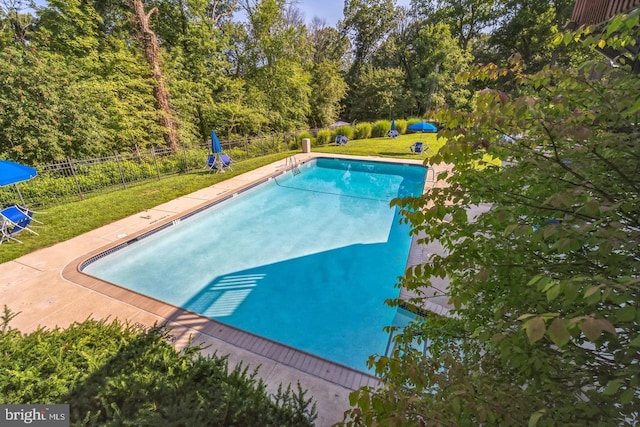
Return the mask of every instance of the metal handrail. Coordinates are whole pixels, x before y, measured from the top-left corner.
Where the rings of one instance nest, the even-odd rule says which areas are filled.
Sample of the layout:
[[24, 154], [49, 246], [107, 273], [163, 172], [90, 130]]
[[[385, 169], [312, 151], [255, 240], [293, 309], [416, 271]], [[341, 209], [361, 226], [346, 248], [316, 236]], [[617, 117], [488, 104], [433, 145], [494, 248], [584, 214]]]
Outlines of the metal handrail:
[[291, 170], [294, 175], [300, 174], [299, 163], [295, 156], [291, 156], [286, 159], [285, 165], [285, 169], [290, 170]]

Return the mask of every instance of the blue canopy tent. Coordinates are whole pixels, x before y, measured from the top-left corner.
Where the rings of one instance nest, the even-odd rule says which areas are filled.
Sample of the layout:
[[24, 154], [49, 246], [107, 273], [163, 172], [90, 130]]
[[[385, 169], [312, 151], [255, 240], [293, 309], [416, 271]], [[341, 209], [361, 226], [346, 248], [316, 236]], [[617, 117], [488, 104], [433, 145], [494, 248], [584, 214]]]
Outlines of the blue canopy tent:
[[416, 132], [437, 132], [437, 127], [429, 122], [421, 121], [422, 122], [415, 123], [407, 127], [408, 132], [409, 131]]
[[37, 176], [37, 172], [35, 168], [9, 161], [4, 160], [0, 160], [0, 186], [15, 185], [18, 194], [23, 205], [24, 205], [24, 199], [17, 186], [18, 183], [29, 180]]

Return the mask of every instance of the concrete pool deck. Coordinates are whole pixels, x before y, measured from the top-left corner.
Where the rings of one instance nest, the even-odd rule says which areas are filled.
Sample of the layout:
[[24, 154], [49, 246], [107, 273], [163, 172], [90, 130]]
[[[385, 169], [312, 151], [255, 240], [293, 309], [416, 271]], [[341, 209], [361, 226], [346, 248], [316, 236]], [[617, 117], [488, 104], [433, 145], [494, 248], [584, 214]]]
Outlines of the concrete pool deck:
[[[286, 170], [292, 165], [287, 158], [221, 182], [104, 226], [64, 242], [31, 253], [9, 262], [0, 264], [0, 304], [8, 306], [12, 311], [20, 313], [10, 325], [26, 333], [41, 327], [49, 328], [62, 327], [91, 318], [98, 319], [118, 319], [145, 326], [166, 323], [171, 329], [177, 348], [192, 343], [206, 345], [205, 353], [229, 354], [230, 365], [241, 362], [259, 368], [259, 376], [267, 383], [269, 392], [275, 392], [280, 384], [300, 384], [316, 402], [319, 416], [316, 422], [317, 426], [328, 426], [341, 420], [344, 411], [349, 408], [348, 396], [351, 391], [365, 385], [376, 385], [376, 379], [371, 376], [225, 326], [177, 308], [97, 280], [91, 280], [77, 271], [78, 264], [91, 256], [181, 216]], [[424, 261], [431, 254], [442, 249], [437, 246], [418, 247], [415, 237], [407, 265], [414, 265]], [[447, 314], [449, 307], [445, 297], [434, 296], [425, 308], [440, 314]], [[355, 159], [392, 161], [401, 163], [422, 164], [421, 160], [344, 156]], [[320, 156], [343, 157], [318, 153], [296, 154], [296, 161], [303, 163]], [[439, 287], [443, 290], [447, 286], [444, 281]]]

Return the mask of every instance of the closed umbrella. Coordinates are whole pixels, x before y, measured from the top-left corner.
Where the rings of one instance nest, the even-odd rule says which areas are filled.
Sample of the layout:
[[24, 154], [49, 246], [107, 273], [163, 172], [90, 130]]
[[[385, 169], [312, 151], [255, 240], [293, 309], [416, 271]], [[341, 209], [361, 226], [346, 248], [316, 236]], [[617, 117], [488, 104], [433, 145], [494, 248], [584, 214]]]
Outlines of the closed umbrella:
[[387, 134], [389, 137], [394, 138], [398, 137], [399, 136], [399, 132], [397, 131], [396, 126], [395, 119], [393, 119], [391, 123], [391, 129]]
[[220, 153], [222, 152], [222, 148], [219, 140], [214, 130], [212, 130], [211, 135], [212, 143], [211, 141], [212, 147], [212, 151], [215, 155], [215, 153]]

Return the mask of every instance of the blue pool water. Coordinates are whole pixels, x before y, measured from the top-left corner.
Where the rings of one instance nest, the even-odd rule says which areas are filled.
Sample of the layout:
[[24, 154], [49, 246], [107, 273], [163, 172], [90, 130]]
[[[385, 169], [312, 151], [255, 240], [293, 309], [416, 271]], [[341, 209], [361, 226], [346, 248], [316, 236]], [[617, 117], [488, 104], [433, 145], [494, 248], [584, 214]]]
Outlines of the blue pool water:
[[388, 307], [384, 300], [398, 297], [399, 289], [394, 286], [404, 271], [411, 240], [408, 225], [400, 223], [397, 210], [388, 204], [394, 197], [422, 194], [426, 169], [420, 166], [332, 159], [319, 159], [301, 166], [299, 175], [289, 172], [216, 205], [85, 266], [83, 272], [256, 334], [360, 370], [366, 370], [366, 360], [371, 354], [384, 354], [389, 336], [382, 329], [395, 321], [396, 309]]

